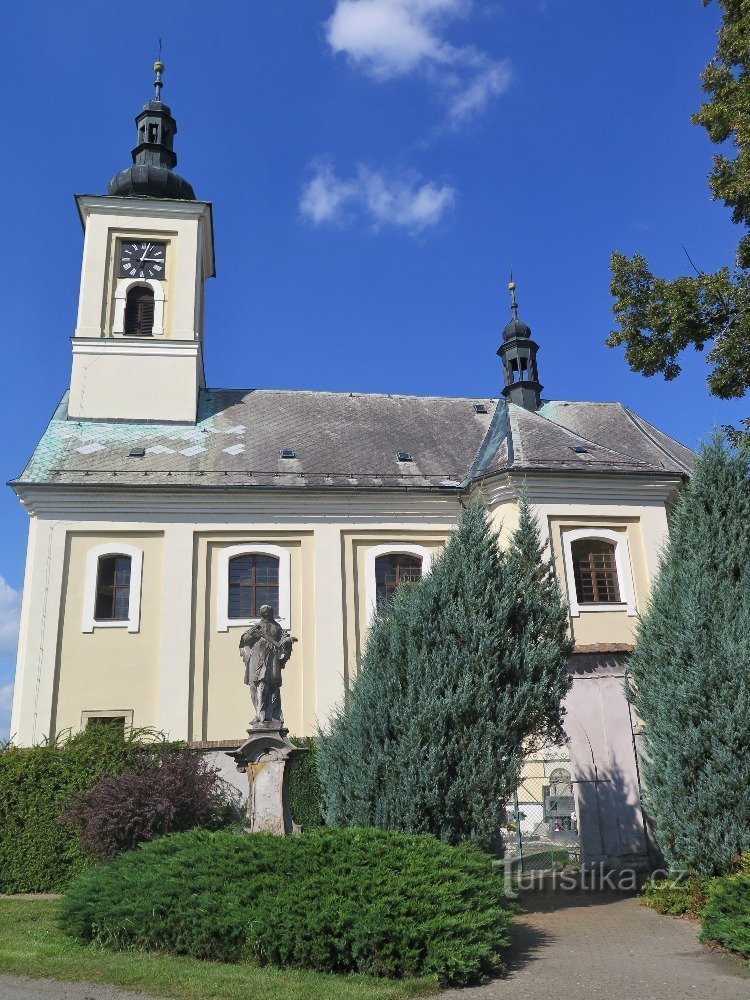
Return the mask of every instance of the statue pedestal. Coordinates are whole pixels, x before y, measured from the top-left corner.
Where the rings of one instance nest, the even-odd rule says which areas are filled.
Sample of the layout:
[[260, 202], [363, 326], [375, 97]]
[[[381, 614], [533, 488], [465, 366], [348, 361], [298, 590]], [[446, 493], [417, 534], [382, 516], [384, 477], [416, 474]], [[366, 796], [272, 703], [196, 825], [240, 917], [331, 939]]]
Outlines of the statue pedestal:
[[227, 751], [228, 755], [234, 759], [239, 771], [248, 774], [248, 795], [247, 816], [244, 833], [266, 832], [278, 835], [286, 835], [300, 831], [300, 827], [292, 822], [288, 789], [289, 775], [306, 751], [294, 745], [287, 737], [288, 731], [276, 723], [257, 723], [248, 728], [248, 740], [235, 751]]

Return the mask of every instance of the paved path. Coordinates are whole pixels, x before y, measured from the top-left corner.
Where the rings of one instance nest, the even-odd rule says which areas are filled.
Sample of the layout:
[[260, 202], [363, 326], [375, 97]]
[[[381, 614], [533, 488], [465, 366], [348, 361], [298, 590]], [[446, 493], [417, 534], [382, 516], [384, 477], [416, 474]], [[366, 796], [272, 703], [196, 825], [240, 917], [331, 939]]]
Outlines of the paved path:
[[750, 967], [740, 959], [708, 949], [697, 940], [698, 925], [694, 922], [662, 916], [639, 903], [638, 899], [615, 892], [567, 891], [526, 893], [520, 900], [529, 912], [517, 919], [508, 975], [485, 986], [442, 994], [440, 1000], [547, 1000], [560, 996], [597, 1000], [750, 1000]]
[[[750, 1000], [750, 969], [742, 960], [709, 950], [697, 941], [697, 924], [659, 915], [639, 903], [635, 898], [612, 892], [557, 892], [527, 893], [522, 899], [529, 912], [517, 919], [509, 975], [483, 987], [443, 993], [438, 1000], [549, 1000], [560, 996], [600, 1000]], [[0, 975], [1, 1000], [150, 1000], [146, 995], [120, 991], [112, 987], [82, 983], [72, 984]]]
[[154, 1000], [145, 994], [122, 991], [112, 987], [86, 983], [66, 983], [48, 979], [34, 980], [0, 974], [0, 999], [5, 1000]]

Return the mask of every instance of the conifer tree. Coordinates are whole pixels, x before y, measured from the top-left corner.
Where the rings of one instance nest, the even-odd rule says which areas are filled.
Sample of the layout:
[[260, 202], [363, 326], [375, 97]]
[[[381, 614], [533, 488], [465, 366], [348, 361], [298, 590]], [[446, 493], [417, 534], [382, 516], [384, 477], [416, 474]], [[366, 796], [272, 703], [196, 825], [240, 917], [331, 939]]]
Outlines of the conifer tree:
[[672, 867], [711, 875], [726, 869], [734, 855], [750, 847], [750, 486], [747, 451], [726, 447], [718, 436], [702, 450], [690, 481], [679, 498], [671, 525], [669, 541], [629, 667], [629, 695], [645, 725], [643, 775], [660, 845]]
[[370, 632], [362, 667], [344, 706], [321, 741], [318, 763], [327, 821], [337, 825], [369, 825], [408, 832], [431, 833], [450, 843], [473, 841], [484, 848], [497, 851], [505, 803], [516, 788], [525, 749], [531, 739], [560, 733], [561, 701], [568, 686], [566, 663], [570, 650], [566, 610], [543, 552], [537, 528], [525, 504], [508, 553], [500, 553], [481, 500], [475, 499], [463, 510], [456, 530], [430, 572], [420, 582], [400, 588], [390, 605], [378, 616]]

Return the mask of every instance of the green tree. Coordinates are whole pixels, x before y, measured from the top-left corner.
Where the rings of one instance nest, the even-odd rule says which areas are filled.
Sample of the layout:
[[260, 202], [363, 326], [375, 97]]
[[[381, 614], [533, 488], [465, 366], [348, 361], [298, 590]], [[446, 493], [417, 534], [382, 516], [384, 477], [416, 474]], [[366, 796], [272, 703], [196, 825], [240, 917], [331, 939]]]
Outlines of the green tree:
[[668, 280], [653, 275], [644, 256], [637, 254], [630, 258], [615, 252], [611, 261], [613, 312], [619, 325], [606, 341], [609, 346], [625, 345], [625, 357], [632, 370], [649, 376], [661, 372], [668, 381], [680, 374], [679, 356], [689, 345], [701, 352], [710, 344], [707, 360], [711, 368], [707, 381], [710, 391], [720, 399], [742, 397], [750, 385], [750, 235], [747, 231], [750, 221], [750, 7], [750, 0], [717, 0], [722, 11], [716, 54], [702, 74], [703, 91], [710, 96], [691, 120], [705, 128], [712, 143], [729, 146], [715, 157], [709, 183], [713, 197], [731, 209], [733, 222], [743, 229], [733, 264], [710, 274], [700, 273]]
[[533, 740], [559, 739], [562, 731], [562, 700], [569, 684], [566, 665], [570, 650], [566, 609], [541, 543], [538, 529], [525, 501], [521, 505], [520, 524], [506, 553], [500, 552], [481, 500], [473, 500], [463, 509], [458, 526], [430, 573], [416, 584], [402, 586], [373, 624], [360, 671], [344, 705], [321, 740], [317, 758], [327, 820], [330, 824], [371, 826], [411, 833], [431, 833], [450, 844], [471, 841], [488, 850], [498, 850], [505, 804], [517, 786], [523, 755]]
[[750, 480], [747, 448], [726, 447], [718, 436], [702, 450], [689, 484], [681, 493], [672, 520], [669, 541], [629, 667], [629, 695], [645, 725], [643, 775], [660, 845], [672, 867], [710, 875], [727, 869], [734, 855], [750, 847]]

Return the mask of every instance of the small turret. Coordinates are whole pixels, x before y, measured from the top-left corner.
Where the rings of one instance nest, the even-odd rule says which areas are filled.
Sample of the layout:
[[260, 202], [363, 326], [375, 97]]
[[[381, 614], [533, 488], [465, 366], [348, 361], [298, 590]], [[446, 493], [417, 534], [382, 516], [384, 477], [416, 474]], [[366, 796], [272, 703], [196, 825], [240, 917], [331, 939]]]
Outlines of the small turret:
[[160, 59], [153, 64], [156, 77], [154, 82], [155, 94], [154, 99], [145, 104], [135, 120], [137, 129], [137, 143], [132, 152], [133, 165], [117, 174], [109, 183], [108, 194], [130, 197], [150, 197], [189, 200], [196, 200], [192, 186], [173, 170], [178, 160], [173, 148], [173, 139], [178, 127], [169, 107], [161, 102], [162, 77], [164, 66]]
[[503, 330], [503, 342], [497, 352], [503, 364], [504, 380], [503, 397], [531, 411], [537, 410], [540, 405], [543, 386], [539, 383], [536, 356], [539, 347], [531, 338], [531, 329], [518, 318], [518, 306], [515, 295], [516, 283], [511, 279], [508, 288], [510, 293], [512, 318]]

